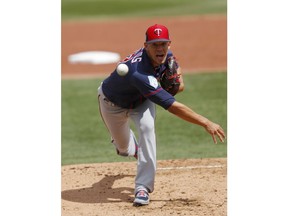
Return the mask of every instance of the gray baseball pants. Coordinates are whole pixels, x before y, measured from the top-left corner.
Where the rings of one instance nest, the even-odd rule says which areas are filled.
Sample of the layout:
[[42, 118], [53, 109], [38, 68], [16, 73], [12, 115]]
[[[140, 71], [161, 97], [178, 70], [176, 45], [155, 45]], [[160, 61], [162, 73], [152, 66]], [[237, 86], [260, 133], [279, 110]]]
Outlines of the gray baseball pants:
[[[102, 91], [101, 85], [98, 89], [99, 110], [103, 120], [110, 133], [113, 143], [118, 150], [120, 155], [125, 156], [133, 156], [135, 153], [135, 145], [138, 145], [138, 153], [137, 174], [135, 180], [135, 192], [142, 188], [148, 189], [149, 192], [153, 192], [156, 170], [156, 148], [155, 125], [156, 108], [154, 103], [148, 100], [134, 109], [126, 109], [115, 105], [106, 98]], [[133, 132], [130, 128], [130, 121], [131, 119], [134, 123], [138, 133], [138, 142]]]

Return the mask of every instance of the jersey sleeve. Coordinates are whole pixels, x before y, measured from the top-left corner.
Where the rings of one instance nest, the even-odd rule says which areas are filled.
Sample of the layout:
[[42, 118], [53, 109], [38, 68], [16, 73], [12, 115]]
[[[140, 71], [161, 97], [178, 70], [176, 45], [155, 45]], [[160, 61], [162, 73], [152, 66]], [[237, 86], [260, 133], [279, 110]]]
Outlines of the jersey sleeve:
[[134, 73], [131, 77], [131, 82], [141, 93], [144, 97], [159, 105], [165, 109], [167, 109], [175, 102], [175, 98], [163, 89], [159, 84], [157, 80], [154, 76], [151, 75], [151, 76], [138, 73]]

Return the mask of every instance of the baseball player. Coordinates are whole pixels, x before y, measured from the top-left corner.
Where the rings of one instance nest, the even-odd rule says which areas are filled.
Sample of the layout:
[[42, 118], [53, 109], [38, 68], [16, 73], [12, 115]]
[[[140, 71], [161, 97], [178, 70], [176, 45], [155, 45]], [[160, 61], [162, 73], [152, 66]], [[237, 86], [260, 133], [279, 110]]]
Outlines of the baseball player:
[[[135, 180], [135, 193], [134, 206], [149, 205], [149, 194], [153, 192], [156, 169], [156, 150], [155, 123], [156, 105], [160, 106], [171, 113], [191, 123], [199, 125], [205, 128], [208, 133], [212, 136], [214, 143], [217, 143], [217, 137], [223, 143], [226, 135], [220, 126], [194, 111], [185, 105], [176, 101], [174, 95], [182, 91], [184, 88], [183, 78], [181, 74], [181, 70], [170, 49], [171, 41], [169, 35], [168, 29], [162, 25], [156, 24], [149, 27], [146, 32], [146, 40], [143, 47], [127, 57], [121, 63], [128, 65], [128, 72], [124, 76], [118, 74], [116, 69], [103, 81], [98, 89], [99, 110], [103, 120], [111, 136], [111, 142], [115, 146], [117, 155], [135, 157], [137, 160], [137, 172]], [[130, 119], [135, 124], [138, 134], [138, 139], [130, 128]], [[164, 88], [161, 83], [165, 74], [167, 80], [171, 82], [170, 86]]]

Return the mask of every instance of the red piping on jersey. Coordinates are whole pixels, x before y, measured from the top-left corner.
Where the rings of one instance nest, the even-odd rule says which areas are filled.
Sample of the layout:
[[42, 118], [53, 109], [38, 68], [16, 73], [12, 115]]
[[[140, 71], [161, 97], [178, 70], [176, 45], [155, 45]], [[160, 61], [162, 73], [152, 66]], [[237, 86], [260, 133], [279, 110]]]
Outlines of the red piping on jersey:
[[160, 88], [154, 91], [149, 93], [150, 94], [143, 95], [146, 97], [148, 97], [157, 93], [161, 90], [162, 90], [162, 87], [160, 87]]

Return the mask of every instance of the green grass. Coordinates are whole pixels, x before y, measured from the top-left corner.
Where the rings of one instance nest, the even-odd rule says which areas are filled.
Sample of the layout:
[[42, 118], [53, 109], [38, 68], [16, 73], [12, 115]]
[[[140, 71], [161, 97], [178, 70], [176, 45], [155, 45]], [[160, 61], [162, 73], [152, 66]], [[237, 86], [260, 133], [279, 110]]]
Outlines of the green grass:
[[61, 8], [62, 20], [73, 19], [97, 19], [101, 18], [104, 19], [125, 17], [129, 17], [133, 18], [138, 17], [148, 17], [175, 16], [184, 15], [207, 14], [227, 14], [227, 1], [225, 0], [154, 0], [83, 0], [62, 0], [61, 4]]
[[[89, 80], [62, 80], [62, 153], [62, 165], [73, 164], [103, 162], [129, 161], [129, 159], [117, 156], [114, 149], [110, 143], [110, 137], [103, 123], [98, 111], [97, 92], [101, 79], [93, 79]], [[157, 159], [195, 158], [218, 157], [227, 157], [227, 142], [215, 145], [211, 137], [203, 128], [184, 121], [171, 114], [158, 106], [157, 111], [156, 129], [157, 135]], [[184, 75], [185, 85], [185, 91], [175, 97], [177, 100], [189, 106], [197, 112], [220, 124], [227, 133], [227, 72], [221, 73], [202, 74]]]

